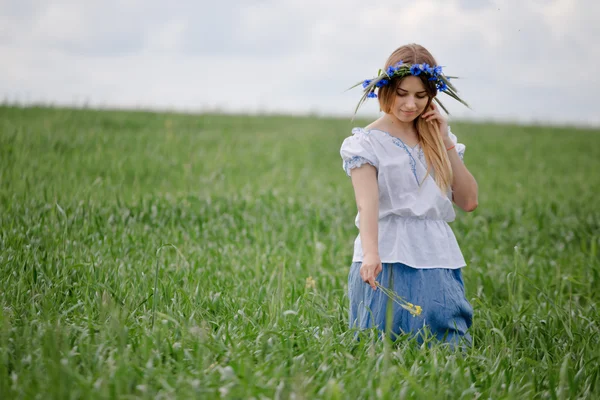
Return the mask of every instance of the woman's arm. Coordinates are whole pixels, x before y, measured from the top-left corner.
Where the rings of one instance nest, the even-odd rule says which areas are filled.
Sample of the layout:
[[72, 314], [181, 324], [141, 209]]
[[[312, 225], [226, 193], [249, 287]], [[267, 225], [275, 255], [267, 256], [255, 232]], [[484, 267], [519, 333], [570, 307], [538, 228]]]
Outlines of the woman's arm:
[[375, 291], [376, 289], [375, 279], [382, 270], [381, 262], [379, 254], [378, 239], [379, 197], [376, 170], [372, 165], [364, 164], [361, 166], [351, 170], [351, 178], [354, 189], [356, 201], [359, 213], [359, 227], [363, 253], [363, 260], [360, 272], [363, 281], [368, 282]]
[[[462, 209], [467, 212], [474, 211], [478, 205], [478, 186], [475, 179], [460, 158], [455, 147], [448, 151], [451, 166], [453, 175], [453, 180], [451, 185], [453, 194], [453, 201]], [[444, 143], [447, 149], [455, 145], [449, 138], [444, 138]]]

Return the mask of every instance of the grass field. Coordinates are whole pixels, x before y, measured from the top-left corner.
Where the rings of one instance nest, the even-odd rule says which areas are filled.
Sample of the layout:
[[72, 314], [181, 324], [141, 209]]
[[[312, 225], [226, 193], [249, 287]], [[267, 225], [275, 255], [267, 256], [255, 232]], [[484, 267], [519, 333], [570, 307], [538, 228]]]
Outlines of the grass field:
[[598, 303], [600, 296], [600, 130], [452, 123], [452, 130], [467, 147], [464, 160], [479, 182], [480, 208], [469, 214], [460, 212], [452, 226], [469, 265], [463, 271], [467, 296], [474, 308], [473, 346], [464, 356], [437, 345], [419, 347], [412, 341], [377, 341], [369, 331], [359, 343], [347, 328], [346, 282], [356, 230], [354, 220], [356, 210], [351, 183], [343, 171], [338, 147], [354, 125], [364, 126], [366, 121], [314, 118], [184, 115], [135, 112], [2, 107], [0, 114], [0, 398], [288, 398], [561, 399], [594, 398], [600, 394], [600, 347]]

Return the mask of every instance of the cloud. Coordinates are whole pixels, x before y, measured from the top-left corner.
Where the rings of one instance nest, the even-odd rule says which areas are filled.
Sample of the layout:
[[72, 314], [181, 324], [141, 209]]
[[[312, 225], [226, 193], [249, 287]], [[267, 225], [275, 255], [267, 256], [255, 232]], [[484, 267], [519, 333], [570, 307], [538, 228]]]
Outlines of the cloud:
[[199, 24], [194, 17], [188, 17], [183, 23], [185, 27], [182, 37], [182, 50], [189, 54], [214, 55], [235, 55], [240, 58], [248, 57], [252, 58], [263, 57], [279, 58], [284, 55], [293, 53], [303, 48], [306, 43], [306, 38], [311, 29], [310, 14], [303, 3], [297, 2], [276, 2], [245, 3], [241, 2], [235, 7], [226, 6], [212, 7], [208, 12], [203, 14]]
[[[169, 4], [157, 0], [44, 2], [14, 0], [0, 5], [0, 51], [5, 61], [0, 67], [1, 96], [31, 101], [77, 102], [87, 98], [94, 105], [170, 107], [191, 110], [216, 107], [233, 111], [277, 111], [301, 113], [317, 110], [325, 114], [351, 114], [361, 91], [344, 92], [347, 87], [374, 74], [399, 44], [415, 42], [425, 45], [449, 73], [460, 76], [457, 87], [472, 106], [472, 111], [446, 100], [451, 113], [463, 118], [559, 122], [600, 123], [591, 95], [600, 90], [600, 82], [592, 76], [594, 66], [600, 62], [600, 52], [594, 41], [600, 37], [600, 29], [592, 16], [600, 14], [600, 4], [589, 0], [422, 1], [413, 3], [346, 1], [286, 0], [199, 2], [190, 0]], [[361, 115], [375, 115], [378, 110], [376, 102], [368, 103]]]

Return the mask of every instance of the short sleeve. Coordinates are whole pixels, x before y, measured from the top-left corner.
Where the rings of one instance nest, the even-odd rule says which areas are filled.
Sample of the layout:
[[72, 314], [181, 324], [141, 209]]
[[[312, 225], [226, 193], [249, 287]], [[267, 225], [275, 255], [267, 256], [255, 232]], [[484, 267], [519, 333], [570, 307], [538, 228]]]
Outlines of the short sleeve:
[[340, 154], [343, 161], [343, 169], [349, 177], [351, 169], [360, 167], [365, 164], [369, 164], [378, 169], [378, 161], [370, 141], [369, 133], [359, 128], [355, 128], [352, 132], [352, 136], [346, 138], [341, 145]]
[[448, 135], [450, 138], [452, 142], [456, 147], [456, 150], [460, 158], [464, 161], [464, 154], [466, 147], [464, 144], [458, 142], [457, 136], [452, 133], [449, 126], [448, 127]]

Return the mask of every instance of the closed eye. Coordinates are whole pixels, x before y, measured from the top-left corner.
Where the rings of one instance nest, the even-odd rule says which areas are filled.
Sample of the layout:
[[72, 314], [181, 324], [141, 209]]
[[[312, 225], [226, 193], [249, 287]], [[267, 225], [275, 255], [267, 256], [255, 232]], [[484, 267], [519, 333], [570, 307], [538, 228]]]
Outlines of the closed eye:
[[[408, 94], [407, 93], [397, 92], [397, 95], [400, 97], [404, 97]], [[417, 95], [416, 97], [419, 99], [423, 99], [427, 97], [426, 93], [425, 95]]]
[[[423, 92], [417, 92], [416, 95], [417, 98], [422, 99], [428, 96], [426, 91], [421, 91]], [[402, 89], [399, 89], [396, 91], [398, 96], [403, 97], [407, 95], [408, 93], [408, 92]]]

